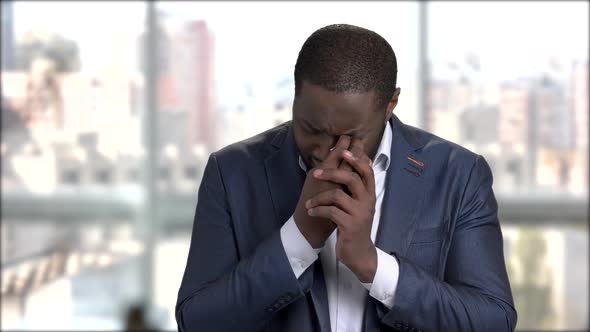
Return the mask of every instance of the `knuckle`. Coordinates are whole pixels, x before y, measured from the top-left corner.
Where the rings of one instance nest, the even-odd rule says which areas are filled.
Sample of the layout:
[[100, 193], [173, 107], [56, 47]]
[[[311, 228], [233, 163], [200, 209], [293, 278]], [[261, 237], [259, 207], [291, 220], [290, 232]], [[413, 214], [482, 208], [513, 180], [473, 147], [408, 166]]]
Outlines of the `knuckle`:
[[333, 198], [335, 202], [341, 202], [345, 199], [344, 198], [345, 193], [341, 190], [343, 189], [337, 188], [333, 193]]
[[337, 199], [339, 197], [339, 193], [340, 189], [337, 188], [337, 189], [332, 190], [330, 193], [332, 199]]
[[351, 173], [354, 175], [352, 175], [353, 177], [353, 181], [356, 182], [362, 182], [362, 180], [359, 174], [355, 172]]
[[372, 208], [373, 214], [375, 211], [376, 198], [375, 197], [371, 197], [370, 201], [370, 205]]
[[337, 211], [335, 207], [331, 206], [332, 207], [329, 207], [328, 215], [332, 218], [336, 218], [337, 216]]

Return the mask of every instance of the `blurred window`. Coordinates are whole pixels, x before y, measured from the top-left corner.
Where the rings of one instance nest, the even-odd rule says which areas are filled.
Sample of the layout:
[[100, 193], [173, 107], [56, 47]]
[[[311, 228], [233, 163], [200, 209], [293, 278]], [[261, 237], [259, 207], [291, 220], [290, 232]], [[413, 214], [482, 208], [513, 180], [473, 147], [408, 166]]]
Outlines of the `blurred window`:
[[588, 3], [556, 2], [523, 3], [495, 2], [465, 3], [436, 1], [428, 4], [428, 57], [430, 76], [428, 81], [429, 99], [425, 113], [425, 129], [485, 156], [494, 174], [494, 189], [498, 199], [504, 234], [506, 260], [518, 314], [517, 330], [588, 330], [588, 214], [586, 201], [588, 193]]
[[139, 115], [131, 111], [140, 106], [143, 77], [137, 62], [142, 53], [137, 42], [144, 30], [145, 2], [59, 2], [2, 1], [2, 180], [2, 330], [84, 330], [121, 330], [121, 317], [127, 307], [145, 296], [141, 268], [144, 246], [137, 227], [139, 218], [136, 207], [141, 186], [138, 182], [131, 186], [118, 176], [125, 165], [116, 161], [129, 154], [139, 164], [142, 153]]
[[486, 157], [493, 171], [496, 193], [501, 196], [567, 195], [582, 198], [588, 195], [588, 24], [588, 3], [564, 3], [560, 2], [522, 3], [489, 2], [473, 3], [433, 2], [429, 4], [428, 45], [431, 76], [428, 83], [430, 100], [426, 113], [425, 127], [436, 134], [462, 145]]

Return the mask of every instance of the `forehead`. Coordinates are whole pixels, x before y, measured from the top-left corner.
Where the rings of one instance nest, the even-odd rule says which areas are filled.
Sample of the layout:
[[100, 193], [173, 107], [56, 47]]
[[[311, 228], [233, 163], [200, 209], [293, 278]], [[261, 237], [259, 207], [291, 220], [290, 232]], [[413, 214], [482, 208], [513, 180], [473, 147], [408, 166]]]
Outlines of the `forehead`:
[[298, 95], [295, 100], [294, 111], [294, 118], [306, 121], [323, 128], [328, 127], [332, 127], [340, 129], [347, 129], [356, 128], [365, 124], [375, 115], [376, 93], [373, 91], [361, 93], [339, 93], [328, 90], [320, 86], [304, 81]]

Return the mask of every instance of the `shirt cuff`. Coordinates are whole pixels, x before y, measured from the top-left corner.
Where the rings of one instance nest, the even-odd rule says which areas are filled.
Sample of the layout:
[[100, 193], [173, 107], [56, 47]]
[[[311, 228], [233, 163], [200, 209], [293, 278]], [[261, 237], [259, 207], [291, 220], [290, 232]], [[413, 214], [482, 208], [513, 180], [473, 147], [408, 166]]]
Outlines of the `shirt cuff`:
[[318, 259], [321, 248], [314, 249], [311, 245], [305, 238], [295, 223], [294, 219], [292, 216], [281, 228], [280, 233], [281, 241], [290, 264], [294, 273], [297, 278], [311, 265]]
[[399, 277], [399, 266], [397, 260], [394, 256], [389, 255], [378, 248], [376, 248], [377, 252], [377, 269], [372, 283], [362, 283], [364, 287], [368, 290], [370, 295], [385, 305], [389, 309], [393, 308], [395, 294]]

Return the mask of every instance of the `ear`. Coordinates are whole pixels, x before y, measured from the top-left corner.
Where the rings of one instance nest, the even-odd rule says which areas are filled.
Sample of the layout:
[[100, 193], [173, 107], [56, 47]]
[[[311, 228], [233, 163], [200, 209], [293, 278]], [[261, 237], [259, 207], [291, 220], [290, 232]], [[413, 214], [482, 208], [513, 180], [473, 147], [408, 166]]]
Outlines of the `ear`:
[[387, 105], [385, 117], [387, 122], [388, 121], [389, 121], [393, 113], [393, 111], [397, 105], [398, 104], [399, 96], [401, 92], [401, 87], [400, 89], [399, 87], [395, 89], [393, 94], [390, 100]]

